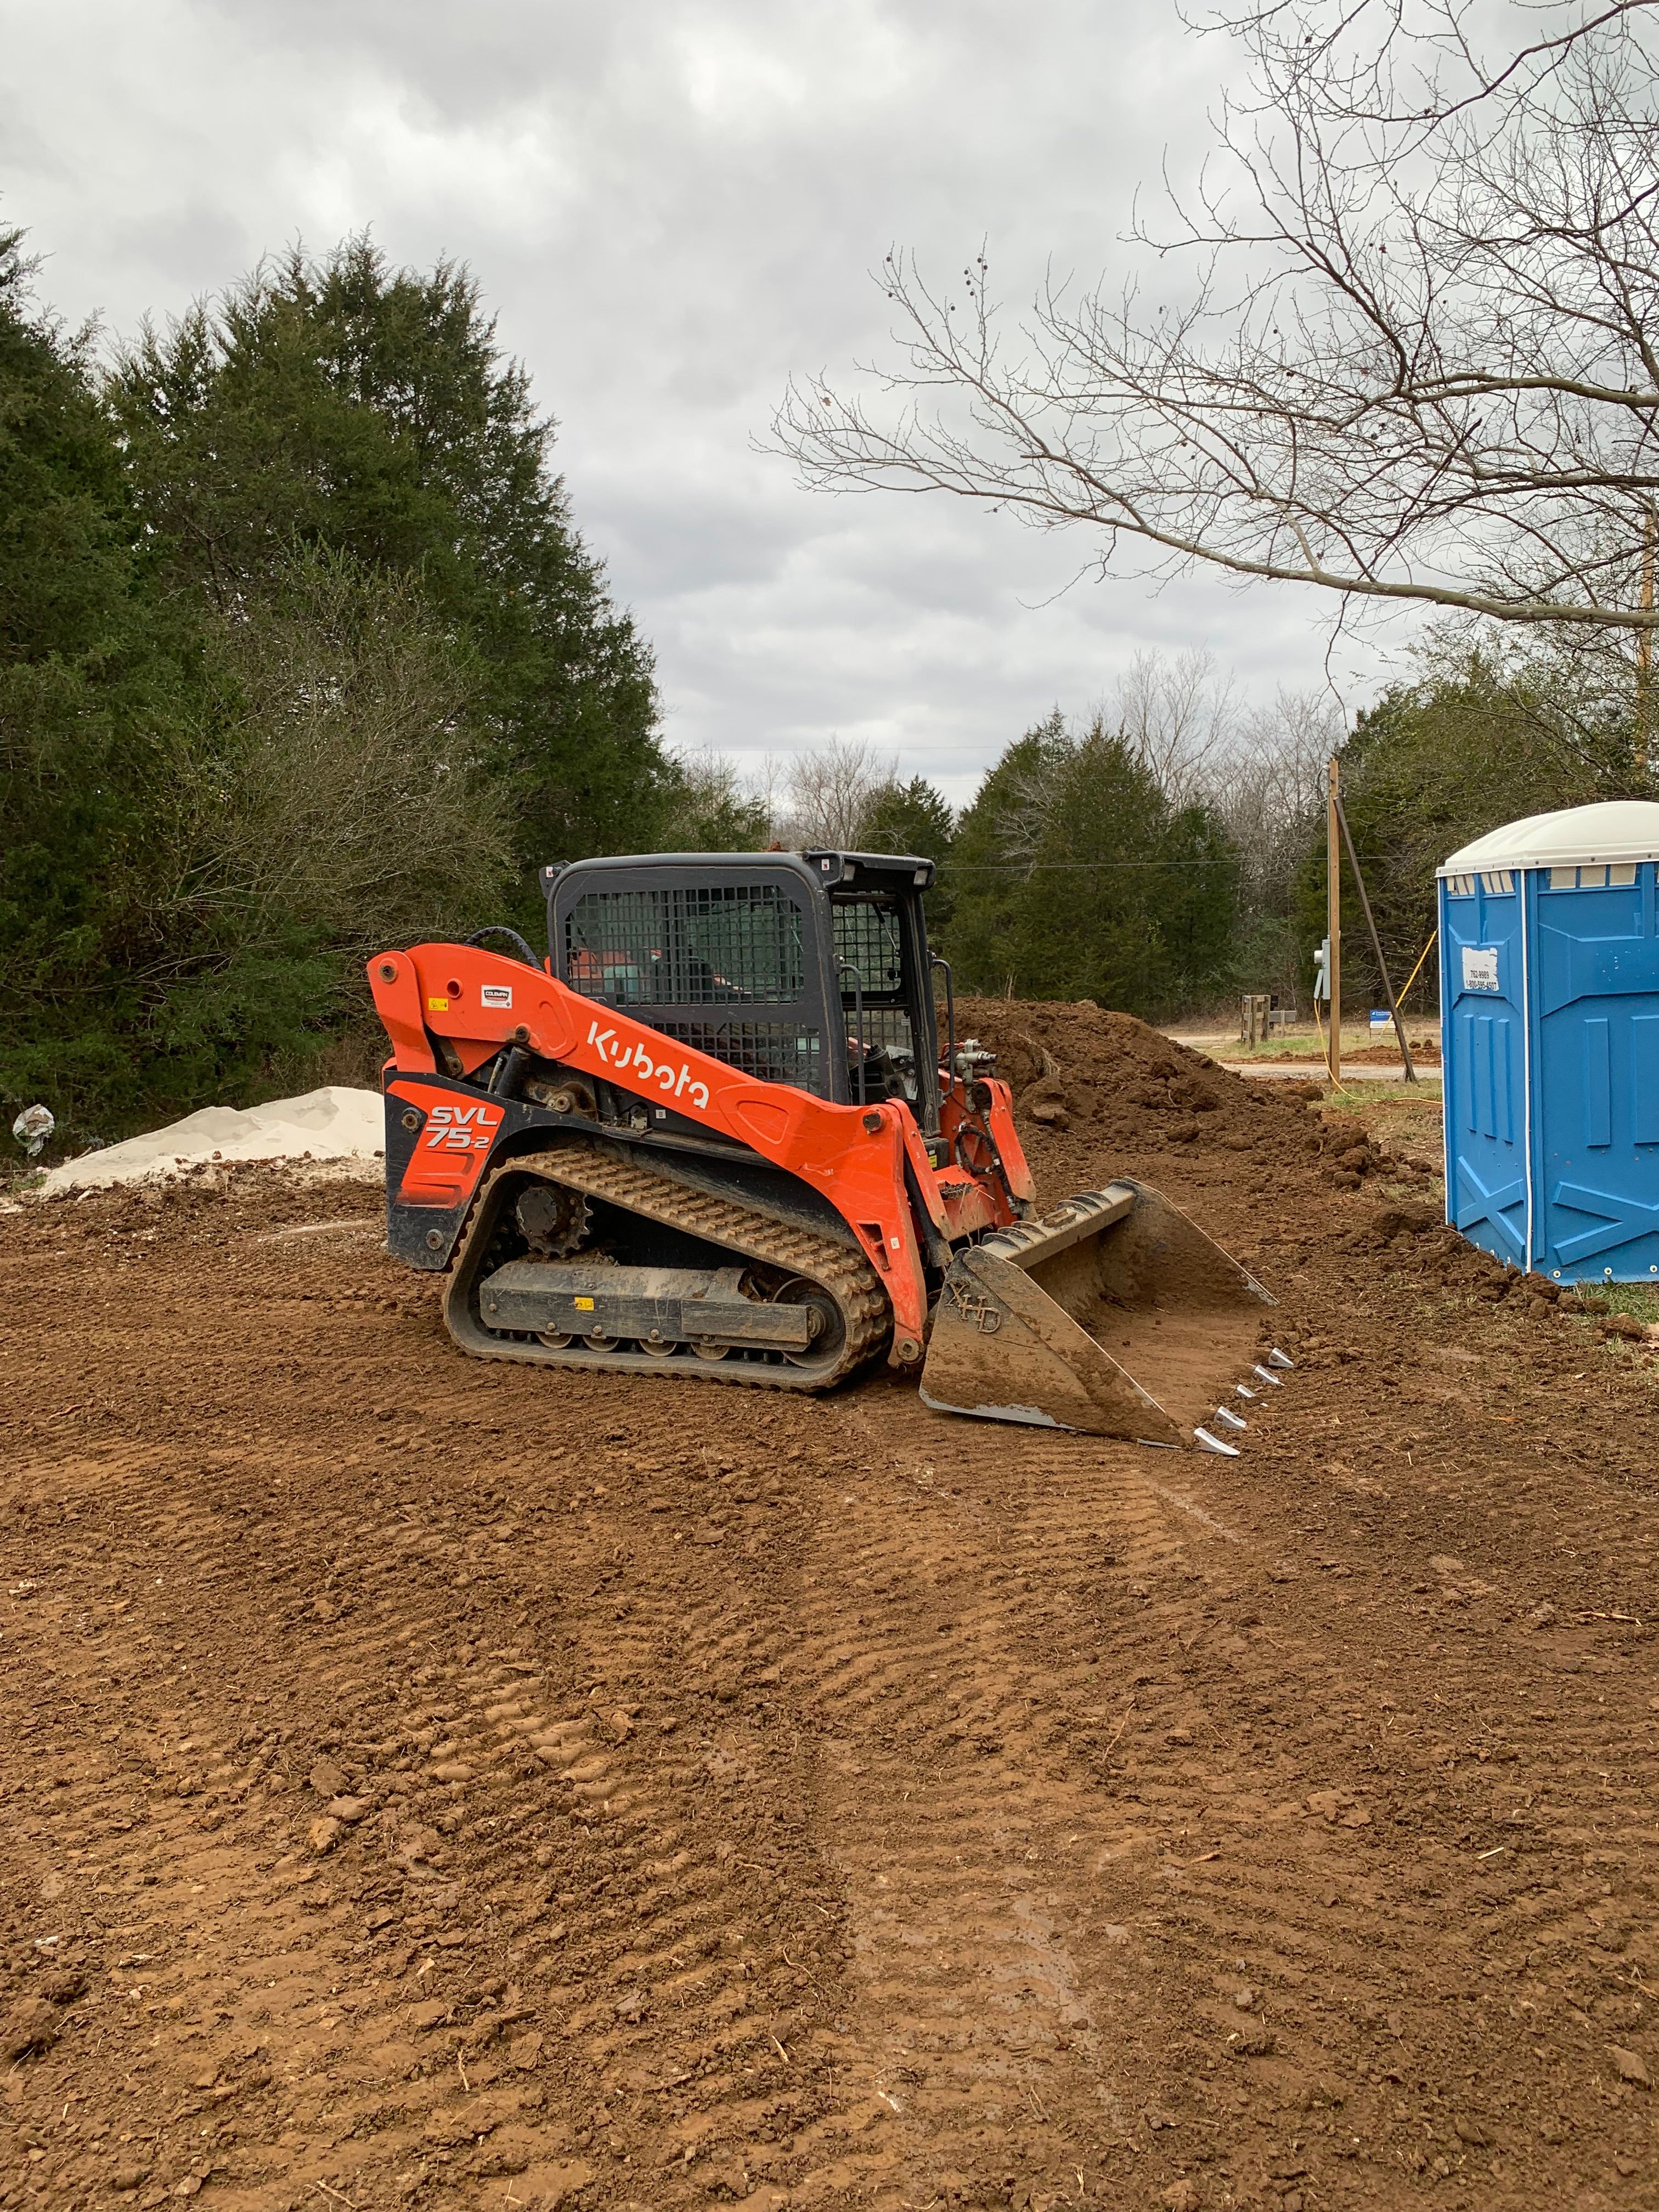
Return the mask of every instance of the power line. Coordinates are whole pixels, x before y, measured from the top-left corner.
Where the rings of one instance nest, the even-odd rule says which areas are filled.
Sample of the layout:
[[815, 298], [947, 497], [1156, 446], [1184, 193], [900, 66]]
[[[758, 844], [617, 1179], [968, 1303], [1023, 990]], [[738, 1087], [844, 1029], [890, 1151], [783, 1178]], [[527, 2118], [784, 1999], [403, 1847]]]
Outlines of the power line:
[[[971, 863], [946, 860], [935, 862], [936, 872], [1005, 872], [1028, 875], [1039, 872], [1099, 872], [1133, 868], [1194, 868], [1245, 865], [1245, 856], [1235, 854], [1173, 859], [1155, 859], [1070, 863], [1050, 861], [993, 863]], [[1384, 861], [1388, 856], [1368, 854], [1361, 857], [1368, 863]]]
[[1007, 872], [1027, 875], [1041, 871], [1052, 872], [1097, 872], [1131, 868], [1189, 868], [1239, 865], [1235, 855], [1215, 855], [1205, 857], [1170, 860], [1134, 860], [1081, 863], [1037, 861], [1027, 863], [967, 863], [945, 860], [934, 864], [940, 873], [948, 869], [958, 872]]

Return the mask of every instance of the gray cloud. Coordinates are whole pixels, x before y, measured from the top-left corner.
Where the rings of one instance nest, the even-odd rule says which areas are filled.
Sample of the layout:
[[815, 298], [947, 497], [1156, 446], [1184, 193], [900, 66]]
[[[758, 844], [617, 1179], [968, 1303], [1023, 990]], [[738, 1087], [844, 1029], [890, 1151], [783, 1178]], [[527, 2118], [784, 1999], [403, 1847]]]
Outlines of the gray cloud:
[[[561, 428], [559, 451], [580, 525], [658, 648], [671, 738], [761, 760], [836, 732], [872, 738], [962, 798], [1005, 743], [1054, 705], [1086, 709], [1142, 644], [1206, 644], [1254, 690], [1321, 679], [1327, 610], [1298, 595], [1234, 592], [1213, 580], [1066, 584], [1090, 550], [942, 500], [825, 499], [798, 489], [786, 464], [752, 450], [790, 371], [847, 373], [887, 349], [885, 303], [867, 274], [891, 243], [914, 246], [945, 281], [986, 241], [1003, 297], [1018, 303], [1053, 269], [1088, 281], [1115, 266], [1135, 185], [1195, 164], [1225, 52], [1185, 32], [1166, 0], [1032, 7], [894, 0], [614, 0], [604, 9], [552, 0], [443, 7], [427, 0], [294, 0], [258, 10], [233, 0], [61, 0], [50, 10], [3, 0], [8, 70], [0, 118], [0, 210], [48, 255], [42, 289], [71, 320], [97, 310], [115, 332], [184, 305], [296, 237], [315, 246], [367, 226], [395, 259], [425, 263], [444, 251], [470, 261]], [[1345, 646], [1334, 666], [1368, 683], [1375, 657]]]

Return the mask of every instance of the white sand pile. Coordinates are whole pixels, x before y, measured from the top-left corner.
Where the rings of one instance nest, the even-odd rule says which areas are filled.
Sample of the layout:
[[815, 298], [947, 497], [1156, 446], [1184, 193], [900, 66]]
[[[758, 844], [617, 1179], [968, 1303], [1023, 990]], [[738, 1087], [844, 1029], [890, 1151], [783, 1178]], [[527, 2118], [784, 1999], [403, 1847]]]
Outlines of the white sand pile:
[[163, 1128], [72, 1159], [51, 1170], [38, 1188], [40, 1194], [161, 1179], [181, 1174], [202, 1164], [266, 1161], [329, 1163], [374, 1173], [383, 1172], [384, 1100], [377, 1091], [336, 1085], [243, 1111], [225, 1108], [206, 1108]]

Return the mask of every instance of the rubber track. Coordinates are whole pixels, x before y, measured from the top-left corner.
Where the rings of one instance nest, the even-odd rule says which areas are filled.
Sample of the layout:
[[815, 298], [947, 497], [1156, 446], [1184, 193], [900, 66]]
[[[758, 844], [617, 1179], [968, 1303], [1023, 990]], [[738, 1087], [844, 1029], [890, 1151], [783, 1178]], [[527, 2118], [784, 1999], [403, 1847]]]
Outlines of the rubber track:
[[[811, 1392], [830, 1389], [861, 1367], [878, 1347], [890, 1323], [890, 1305], [870, 1263], [827, 1236], [783, 1223], [619, 1158], [596, 1145], [574, 1141], [509, 1160], [483, 1181], [450, 1264], [443, 1304], [447, 1326], [457, 1274], [491, 1189], [501, 1177], [530, 1169], [647, 1218], [819, 1284], [836, 1300], [847, 1332], [841, 1358], [830, 1368], [809, 1370], [786, 1365], [773, 1367], [740, 1358], [721, 1362], [540, 1348], [536, 1363], [696, 1378], [763, 1388]], [[523, 1362], [526, 1346], [493, 1353], [454, 1339], [471, 1357]]]

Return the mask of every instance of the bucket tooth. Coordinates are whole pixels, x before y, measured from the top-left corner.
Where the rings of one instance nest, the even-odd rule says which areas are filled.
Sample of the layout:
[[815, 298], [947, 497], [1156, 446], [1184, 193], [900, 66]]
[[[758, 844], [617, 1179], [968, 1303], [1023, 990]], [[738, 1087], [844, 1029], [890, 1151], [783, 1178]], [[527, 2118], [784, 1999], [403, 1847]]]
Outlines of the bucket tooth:
[[1235, 1386], [1235, 1394], [1239, 1397], [1251, 1402], [1255, 1402], [1260, 1395], [1242, 1382]]
[[1194, 1430], [1194, 1441], [1200, 1451], [1216, 1455], [1241, 1456], [1239, 1448], [1218, 1438], [1201, 1425]]
[[1260, 1363], [1253, 1364], [1252, 1373], [1261, 1381], [1276, 1389], [1283, 1387], [1280, 1377], [1268, 1367]]
[[1288, 1371], [1293, 1370], [1295, 1364], [1281, 1349], [1274, 1346], [1267, 1354], [1267, 1364], [1276, 1369]]
[[[1191, 1445], [1218, 1388], [1253, 1357], [1266, 1291], [1202, 1231], [1152, 1188], [1124, 1177], [1103, 1190], [1081, 1194], [1042, 1217], [992, 1234], [960, 1252], [947, 1272], [934, 1314], [921, 1395], [929, 1407], [981, 1418], [1073, 1430], [1173, 1448]], [[1214, 1437], [1198, 1449], [1234, 1451]]]
[[1225, 1406], [1218, 1406], [1212, 1418], [1224, 1428], [1231, 1432], [1242, 1432], [1246, 1431], [1248, 1425], [1243, 1418]]

